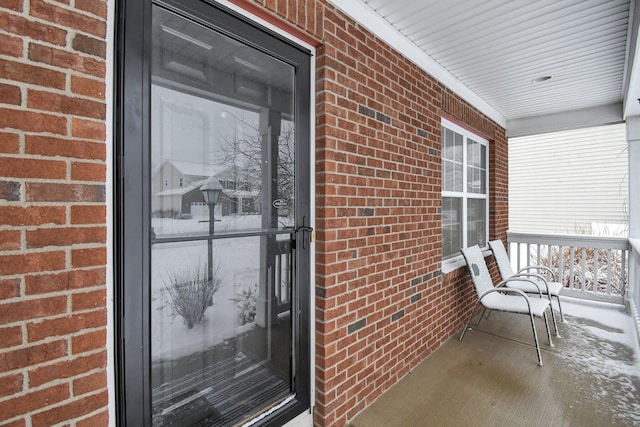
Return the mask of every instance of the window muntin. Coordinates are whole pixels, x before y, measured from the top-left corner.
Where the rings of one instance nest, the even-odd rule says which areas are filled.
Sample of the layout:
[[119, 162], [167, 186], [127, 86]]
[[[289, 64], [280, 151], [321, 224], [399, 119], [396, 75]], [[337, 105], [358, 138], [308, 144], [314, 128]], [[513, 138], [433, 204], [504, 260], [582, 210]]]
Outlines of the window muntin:
[[450, 258], [459, 255], [459, 249], [477, 244], [481, 247], [486, 245], [488, 233], [488, 142], [454, 123], [442, 119], [442, 174], [443, 178], [442, 191], [442, 224], [443, 258]]

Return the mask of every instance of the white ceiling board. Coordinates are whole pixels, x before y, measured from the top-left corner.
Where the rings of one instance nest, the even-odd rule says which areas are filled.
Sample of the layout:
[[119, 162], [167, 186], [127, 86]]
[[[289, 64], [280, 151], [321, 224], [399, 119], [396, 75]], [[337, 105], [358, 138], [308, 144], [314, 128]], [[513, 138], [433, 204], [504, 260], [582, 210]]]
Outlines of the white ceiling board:
[[506, 118], [492, 106], [471, 90], [464, 84], [403, 35], [389, 23], [359, 0], [327, 0], [352, 18], [357, 22], [383, 40], [399, 52], [411, 60], [441, 83], [450, 89], [497, 123], [502, 126], [506, 126]]
[[626, 84], [625, 91], [626, 96], [624, 102], [624, 117], [640, 116], [640, 23], [640, 0], [636, 0], [632, 5], [632, 12], [633, 18], [630, 27], [630, 33], [628, 43], [628, 52], [629, 52], [625, 69]]
[[[421, 54], [437, 64], [471, 93], [476, 95], [509, 121], [523, 118], [543, 116], [560, 112], [597, 111], [597, 107], [618, 104], [624, 99], [624, 77], [631, 4], [630, 0], [462, 0], [452, 1], [430, 0], [330, 0], [366, 26], [366, 22], [357, 16], [375, 16], [387, 26], [383, 33], [392, 30], [414, 45]], [[553, 76], [548, 82], [532, 84], [532, 80], [544, 76]], [[368, 24], [369, 29], [379, 35], [375, 25]], [[366, 9], [366, 13], [353, 12], [357, 8]]]

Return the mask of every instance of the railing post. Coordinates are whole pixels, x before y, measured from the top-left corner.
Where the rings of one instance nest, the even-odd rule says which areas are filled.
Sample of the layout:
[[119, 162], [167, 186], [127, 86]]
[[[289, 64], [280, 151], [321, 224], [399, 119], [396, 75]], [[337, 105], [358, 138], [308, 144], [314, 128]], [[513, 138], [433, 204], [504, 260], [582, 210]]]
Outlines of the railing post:
[[627, 287], [625, 294], [625, 304], [627, 309], [632, 315], [634, 319], [636, 328], [636, 332], [639, 343], [640, 341], [640, 265], [640, 239], [631, 239], [630, 237], [629, 242], [628, 268]]

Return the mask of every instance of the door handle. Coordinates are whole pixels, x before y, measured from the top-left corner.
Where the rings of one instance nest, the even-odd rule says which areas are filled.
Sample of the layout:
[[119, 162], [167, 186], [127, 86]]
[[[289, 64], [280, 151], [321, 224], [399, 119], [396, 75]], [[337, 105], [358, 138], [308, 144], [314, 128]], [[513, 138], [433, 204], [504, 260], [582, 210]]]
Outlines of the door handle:
[[307, 249], [306, 245], [307, 241], [308, 240], [304, 238], [308, 235], [309, 243], [314, 242], [315, 240], [315, 231], [313, 227], [305, 226], [304, 225], [296, 228], [295, 230], [296, 236], [299, 232], [303, 233], [302, 237], [302, 241], [303, 249]]

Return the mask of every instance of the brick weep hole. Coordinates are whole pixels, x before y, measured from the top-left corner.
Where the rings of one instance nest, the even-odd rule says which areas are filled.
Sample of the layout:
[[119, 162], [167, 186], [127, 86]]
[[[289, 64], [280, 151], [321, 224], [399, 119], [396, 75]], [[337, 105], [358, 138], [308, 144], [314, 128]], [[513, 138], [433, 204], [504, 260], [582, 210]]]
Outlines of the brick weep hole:
[[[267, 14], [320, 42], [316, 52], [316, 256], [316, 395], [314, 421], [319, 426], [344, 425], [459, 329], [471, 306], [473, 295], [464, 270], [441, 275], [441, 116], [445, 116], [490, 139], [490, 238], [505, 238], [508, 220], [507, 177], [507, 145], [505, 131], [324, 0], [268, 0], [253, 2]], [[71, 425], [107, 425], [106, 360], [106, 224], [105, 195], [106, 151], [105, 104], [106, 1], [56, 2], [9, 0], [0, 3], [0, 171], [0, 337], [0, 414], [12, 425], [48, 425], [64, 421]]]

